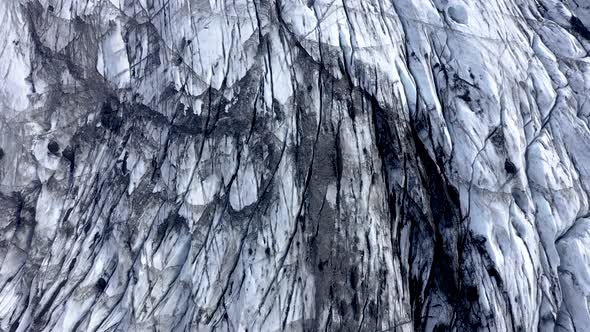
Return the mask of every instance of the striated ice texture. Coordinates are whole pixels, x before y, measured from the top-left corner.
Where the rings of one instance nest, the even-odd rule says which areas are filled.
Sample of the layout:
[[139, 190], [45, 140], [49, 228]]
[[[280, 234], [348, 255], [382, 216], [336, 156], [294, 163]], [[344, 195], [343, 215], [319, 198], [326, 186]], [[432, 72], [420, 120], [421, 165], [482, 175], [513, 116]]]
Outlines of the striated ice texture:
[[578, 331], [590, 331], [590, 56], [590, 1], [581, 0], [0, 0], [0, 331]]

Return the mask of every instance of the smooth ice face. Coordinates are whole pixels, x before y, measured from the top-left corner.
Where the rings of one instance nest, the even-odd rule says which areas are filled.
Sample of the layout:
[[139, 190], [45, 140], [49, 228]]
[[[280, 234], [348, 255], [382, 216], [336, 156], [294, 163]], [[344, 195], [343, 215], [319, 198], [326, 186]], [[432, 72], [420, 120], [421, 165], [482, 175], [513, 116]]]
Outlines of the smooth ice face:
[[585, 331], [590, 325], [590, 128], [590, 3], [569, 0], [473, 1], [447, 0], [232, 0], [62, 0], [0, 0], [0, 291], [0, 331], [346, 331]]

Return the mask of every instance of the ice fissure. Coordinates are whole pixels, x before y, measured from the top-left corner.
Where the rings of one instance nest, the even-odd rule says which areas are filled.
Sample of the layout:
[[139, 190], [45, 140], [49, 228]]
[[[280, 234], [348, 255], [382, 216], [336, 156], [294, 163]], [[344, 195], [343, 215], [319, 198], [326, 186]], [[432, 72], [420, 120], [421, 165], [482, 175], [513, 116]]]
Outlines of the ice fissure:
[[590, 57], [590, 5], [581, 0], [231, 0], [0, 0], [0, 303], [0, 331], [584, 331], [590, 329]]

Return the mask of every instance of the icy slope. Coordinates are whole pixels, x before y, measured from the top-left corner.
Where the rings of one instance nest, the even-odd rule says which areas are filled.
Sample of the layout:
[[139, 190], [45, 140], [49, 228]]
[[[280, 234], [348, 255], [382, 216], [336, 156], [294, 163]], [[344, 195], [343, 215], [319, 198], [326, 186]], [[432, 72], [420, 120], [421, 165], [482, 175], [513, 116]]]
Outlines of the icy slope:
[[588, 196], [590, 192], [590, 4], [583, 0], [231, 0], [0, 0], [0, 331], [584, 331], [590, 328], [590, 212]]

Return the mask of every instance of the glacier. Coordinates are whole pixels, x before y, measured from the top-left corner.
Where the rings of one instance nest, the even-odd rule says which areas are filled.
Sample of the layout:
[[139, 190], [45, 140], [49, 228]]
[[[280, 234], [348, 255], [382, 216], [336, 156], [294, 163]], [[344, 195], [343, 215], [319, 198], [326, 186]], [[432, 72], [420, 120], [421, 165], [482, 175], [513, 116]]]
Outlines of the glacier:
[[590, 331], [590, 1], [579, 0], [0, 0], [0, 331], [584, 331]]

